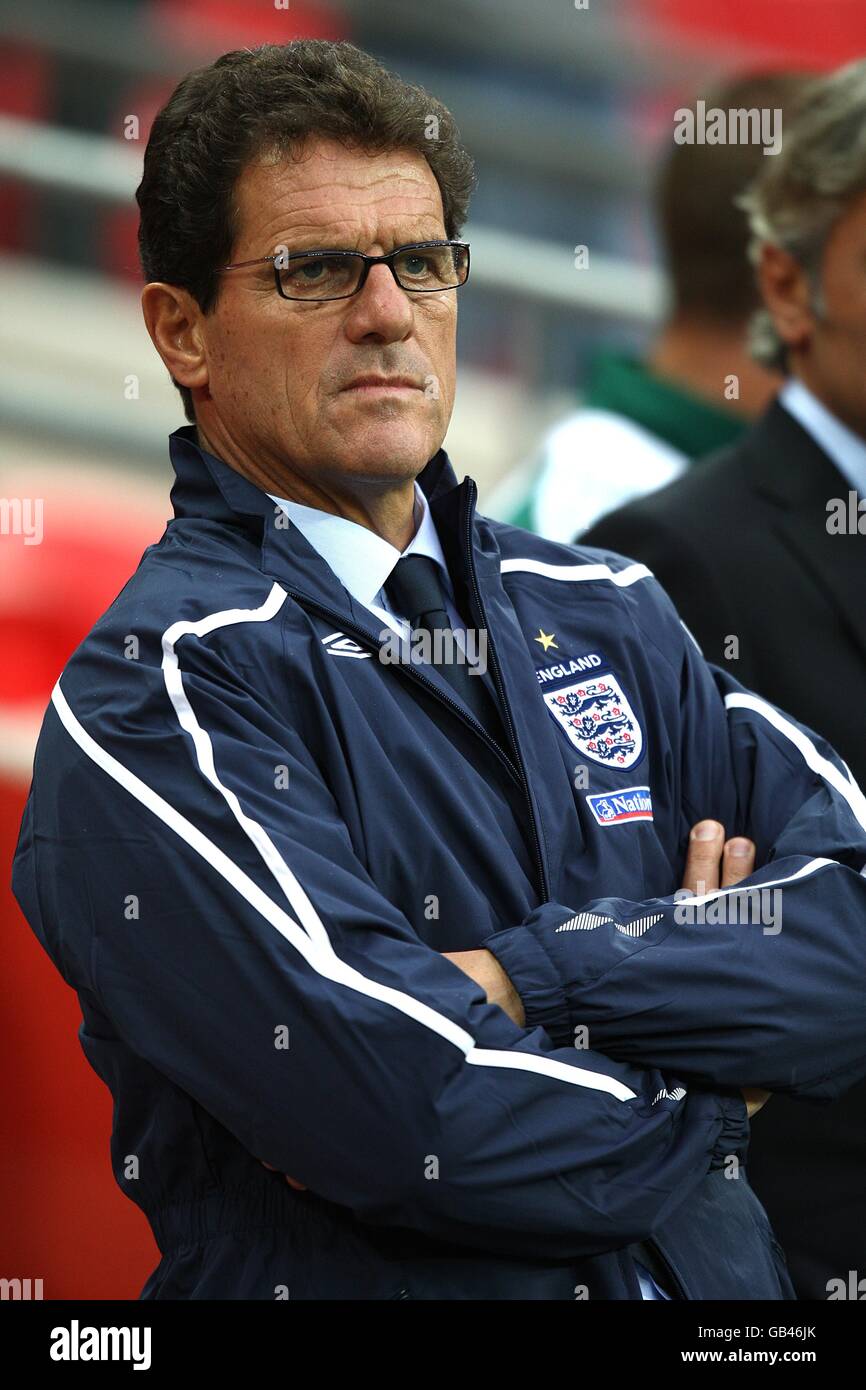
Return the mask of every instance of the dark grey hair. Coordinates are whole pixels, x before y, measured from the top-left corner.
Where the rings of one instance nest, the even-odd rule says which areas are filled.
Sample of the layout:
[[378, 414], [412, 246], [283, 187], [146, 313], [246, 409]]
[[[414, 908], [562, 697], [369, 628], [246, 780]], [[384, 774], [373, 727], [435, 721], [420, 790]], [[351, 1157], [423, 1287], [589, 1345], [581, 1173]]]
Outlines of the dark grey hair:
[[[811, 283], [813, 308], [819, 313], [825, 312], [820, 290], [820, 273], [824, 250], [832, 228], [848, 206], [866, 191], [866, 61], [860, 60], [810, 83], [799, 102], [796, 115], [784, 132], [781, 154], [766, 158], [761, 173], [737, 202], [748, 216], [750, 232], [749, 257], [756, 266], [765, 243], [786, 249], [801, 265]], [[754, 314], [748, 335], [752, 357], [768, 367], [785, 370], [787, 351], [766, 308]]]

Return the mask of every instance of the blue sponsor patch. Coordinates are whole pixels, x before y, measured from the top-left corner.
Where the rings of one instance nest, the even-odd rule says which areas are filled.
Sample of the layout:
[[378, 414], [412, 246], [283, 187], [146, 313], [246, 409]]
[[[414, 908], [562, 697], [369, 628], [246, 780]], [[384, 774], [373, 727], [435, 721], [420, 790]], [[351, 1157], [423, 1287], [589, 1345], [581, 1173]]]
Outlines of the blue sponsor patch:
[[585, 799], [597, 822], [604, 826], [634, 821], [653, 821], [653, 815], [651, 794], [649, 786], [637, 786], [601, 794], [587, 795]]

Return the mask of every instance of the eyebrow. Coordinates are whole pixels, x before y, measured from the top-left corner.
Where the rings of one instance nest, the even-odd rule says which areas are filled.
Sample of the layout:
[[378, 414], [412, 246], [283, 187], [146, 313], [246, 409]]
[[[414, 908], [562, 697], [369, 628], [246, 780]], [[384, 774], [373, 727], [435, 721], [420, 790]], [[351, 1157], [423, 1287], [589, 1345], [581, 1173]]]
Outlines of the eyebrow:
[[[304, 236], [303, 240], [309, 244], [292, 244], [289, 239], [284, 239], [275, 245], [286, 246], [289, 254], [296, 254], [316, 250], [347, 251], [362, 252], [362, 247], [358, 245], [344, 244], [338, 245], [323, 239], [312, 240]], [[437, 235], [414, 235], [395, 237], [391, 251], [405, 245], [410, 245], [421, 242], [440, 241], [446, 241], [450, 239], [446, 236]]]

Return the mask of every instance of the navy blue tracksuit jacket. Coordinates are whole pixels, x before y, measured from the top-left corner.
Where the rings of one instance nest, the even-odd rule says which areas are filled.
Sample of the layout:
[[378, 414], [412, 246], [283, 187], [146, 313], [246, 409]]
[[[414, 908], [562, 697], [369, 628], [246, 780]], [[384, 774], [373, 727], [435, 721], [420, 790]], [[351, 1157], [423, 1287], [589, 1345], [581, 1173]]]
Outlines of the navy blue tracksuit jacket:
[[[747, 1178], [748, 1121], [739, 1086], [754, 1085], [821, 1103], [866, 1074], [866, 801], [843, 763], [822, 739], [705, 662], [649, 571], [614, 554], [561, 545], [476, 515], [474, 483], [459, 484], [442, 450], [421, 473], [462, 612], [488, 636], [489, 677], [504, 720], [499, 741], [478, 724], [434, 667], [381, 661], [381, 628], [265, 493], [205, 452], [187, 427], [172, 436], [174, 520], [63, 670], [45, 716], [14, 866], [14, 890], [31, 926], [82, 1003], [81, 1046], [115, 1097], [112, 1161], [117, 1184], [146, 1212], [163, 1256], [142, 1298], [640, 1298], [633, 1247], [643, 1241], [682, 1298], [791, 1298], [783, 1257]], [[756, 841], [760, 868], [744, 886], [678, 901], [690, 825], [707, 816]], [[527, 1026], [520, 1028], [441, 952], [483, 947], [496, 953], [523, 999]], [[821, 1202], [803, 1172], [803, 1203]], [[768, 909], [743, 913], [763, 888]]]

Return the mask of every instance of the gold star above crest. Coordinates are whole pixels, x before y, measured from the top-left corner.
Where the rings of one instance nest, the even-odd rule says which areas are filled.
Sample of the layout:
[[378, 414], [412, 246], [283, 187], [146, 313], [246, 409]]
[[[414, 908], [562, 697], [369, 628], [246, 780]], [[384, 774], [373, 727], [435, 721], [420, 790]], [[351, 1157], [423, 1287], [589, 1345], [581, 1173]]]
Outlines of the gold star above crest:
[[539, 635], [533, 639], [541, 644], [545, 652], [551, 647], [559, 648], [554, 640], [555, 634], [547, 634], [539, 627]]

